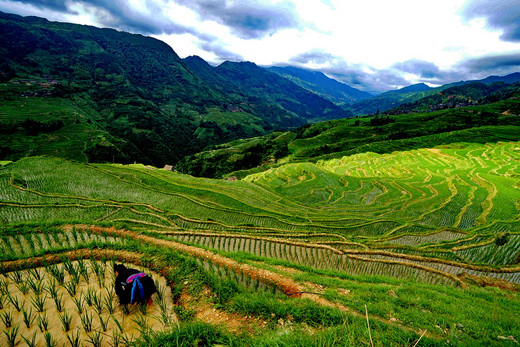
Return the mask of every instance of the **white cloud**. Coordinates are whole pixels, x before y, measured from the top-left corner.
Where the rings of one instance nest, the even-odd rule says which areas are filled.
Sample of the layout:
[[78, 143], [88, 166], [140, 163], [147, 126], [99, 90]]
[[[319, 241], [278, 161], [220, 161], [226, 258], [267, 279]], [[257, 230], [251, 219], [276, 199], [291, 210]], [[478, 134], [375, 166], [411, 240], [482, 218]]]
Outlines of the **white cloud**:
[[[409, 71], [400, 71], [395, 68], [396, 64], [417, 61], [431, 63], [438, 67], [442, 77], [461, 66], [464, 61], [490, 55], [509, 55], [520, 52], [520, 42], [503, 38], [514, 38], [517, 26], [512, 18], [520, 11], [520, 4], [513, 0], [310, 0], [127, 0], [0, 0], [0, 10], [19, 14], [44, 16], [50, 19], [102, 26], [114, 26], [118, 29], [150, 34], [170, 44], [181, 57], [196, 55], [214, 63], [233, 58], [252, 61], [260, 65], [281, 64], [294, 62], [294, 58], [316, 53], [327, 54], [330, 58], [319, 61], [310, 59], [302, 66], [330, 71], [351, 73], [355, 70], [364, 75], [385, 73], [391, 83], [407, 83], [402, 79], [396, 78], [395, 73], [411, 82], [425, 81], [424, 77]], [[509, 22], [501, 25], [497, 19], [508, 13]], [[491, 6], [494, 1], [500, 2], [501, 6]]]

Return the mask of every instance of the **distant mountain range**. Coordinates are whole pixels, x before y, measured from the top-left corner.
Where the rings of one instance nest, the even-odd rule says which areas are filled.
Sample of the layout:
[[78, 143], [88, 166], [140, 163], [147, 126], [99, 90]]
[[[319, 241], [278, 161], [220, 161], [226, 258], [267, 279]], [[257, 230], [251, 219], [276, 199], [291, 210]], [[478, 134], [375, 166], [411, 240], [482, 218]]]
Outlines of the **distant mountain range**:
[[298, 85], [319, 95], [322, 97], [331, 101], [338, 105], [343, 105], [350, 104], [357, 101], [367, 99], [373, 97], [373, 95], [349, 86], [334, 79], [328, 77], [321, 72], [317, 71], [309, 70], [291, 66], [282, 67], [275, 66], [267, 68], [267, 69], [280, 75], [290, 80]]
[[449, 88], [475, 83], [480, 83], [488, 85], [495, 83], [501, 83], [512, 84], [520, 81], [520, 73], [515, 73], [504, 76], [492, 76], [479, 80], [475, 80], [461, 81], [447, 84], [436, 88], [432, 88], [423, 83], [416, 84], [396, 90], [391, 90], [368, 99], [362, 100], [345, 106], [345, 109], [349, 110], [357, 115], [370, 114], [376, 114], [378, 111], [382, 113], [392, 109], [396, 109], [403, 104], [411, 104], [421, 99], [431, 95], [437, 94]]
[[395, 115], [407, 113], [428, 112], [451, 108], [458, 108], [486, 104], [501, 100], [507, 99], [519, 95], [520, 86], [520, 82], [512, 83], [504, 83], [503, 80], [513, 81], [515, 76], [504, 76], [507, 78], [493, 78], [482, 80], [488, 83], [478, 82], [471, 82], [458, 85], [438, 91], [436, 93], [420, 99], [416, 101], [404, 103], [397, 107], [386, 111], [383, 113]]

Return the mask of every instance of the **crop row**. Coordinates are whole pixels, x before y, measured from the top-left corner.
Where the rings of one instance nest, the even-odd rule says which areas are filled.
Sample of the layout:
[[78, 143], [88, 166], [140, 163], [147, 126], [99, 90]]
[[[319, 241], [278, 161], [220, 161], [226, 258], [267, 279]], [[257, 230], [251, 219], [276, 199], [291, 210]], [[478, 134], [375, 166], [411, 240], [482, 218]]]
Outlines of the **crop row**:
[[418, 279], [431, 283], [453, 283], [449, 280], [440, 275], [425, 269], [418, 268], [414, 263], [401, 261], [391, 264], [374, 261], [369, 257], [359, 258], [346, 254], [340, 254], [336, 251], [317, 245], [296, 245], [281, 241], [279, 242], [241, 237], [218, 237], [190, 235], [179, 235], [174, 237], [181, 241], [193, 243], [228, 252], [248, 252], [263, 257], [281, 259], [320, 269], [330, 269], [360, 275], [382, 275], [402, 278], [402, 277]]
[[117, 239], [112, 236], [106, 236], [94, 234], [86, 232], [75, 232], [51, 233], [41, 233], [21, 234], [13, 236], [8, 236], [4, 235], [0, 237], [0, 249], [3, 259], [12, 259], [22, 257], [27, 257], [54, 250], [74, 248], [85, 245], [94, 241], [113, 244], [120, 244], [126, 242], [122, 239]]
[[393, 244], [411, 246], [417, 246], [422, 244], [437, 243], [444, 241], [453, 240], [465, 237], [468, 235], [463, 233], [454, 231], [443, 230], [441, 231], [422, 235], [418, 234], [410, 235], [406, 235], [400, 236], [396, 238], [381, 240], [381, 242], [387, 242]]
[[481, 263], [497, 265], [506, 265], [518, 263], [520, 260], [520, 234], [505, 236], [505, 243], [502, 243], [493, 241], [485, 245], [462, 249], [455, 252], [458, 255], [468, 261], [475, 263]]

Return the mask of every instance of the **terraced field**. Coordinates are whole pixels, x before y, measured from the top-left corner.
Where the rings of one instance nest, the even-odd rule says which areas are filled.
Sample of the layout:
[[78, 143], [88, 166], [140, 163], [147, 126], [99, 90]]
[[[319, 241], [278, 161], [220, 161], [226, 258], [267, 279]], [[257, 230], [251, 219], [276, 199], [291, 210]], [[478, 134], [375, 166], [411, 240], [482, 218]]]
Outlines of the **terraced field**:
[[[34, 157], [0, 165], [0, 257], [2, 261], [0, 312], [5, 327], [0, 344], [53, 340], [64, 344], [75, 336], [94, 345], [102, 337], [106, 343], [139, 343], [150, 346], [173, 334], [178, 338], [189, 330], [193, 339], [203, 333], [216, 339], [209, 343], [233, 344], [230, 336], [217, 329], [209, 333], [195, 324], [200, 321], [239, 333], [248, 333], [247, 344], [268, 341], [285, 345], [283, 331], [297, 341], [300, 334], [316, 345], [343, 338], [343, 345], [375, 342], [380, 345], [427, 344], [491, 344], [508, 343], [520, 337], [517, 321], [520, 305], [517, 293], [520, 275], [520, 142], [482, 145], [464, 144], [379, 155], [368, 153], [321, 162], [290, 164], [236, 181], [202, 179], [141, 165], [86, 164], [45, 157]], [[50, 273], [38, 286], [50, 289], [49, 278], [59, 269], [70, 268], [77, 261], [95, 264], [97, 260], [122, 262], [156, 272], [171, 293], [167, 303], [158, 297], [154, 313], [101, 308], [94, 325], [104, 334], [97, 336], [84, 329], [81, 318], [74, 318], [69, 329], [44, 330], [34, 323], [24, 324], [32, 303], [42, 299], [49, 308], [57, 305], [51, 294], [20, 287], [16, 279], [30, 277], [33, 272]], [[142, 329], [129, 335], [114, 321], [153, 320], [158, 329]], [[64, 297], [80, 300], [58, 283]], [[162, 319], [166, 311], [178, 313]], [[83, 289], [92, 284], [76, 282]], [[35, 319], [45, 313], [33, 311]]]

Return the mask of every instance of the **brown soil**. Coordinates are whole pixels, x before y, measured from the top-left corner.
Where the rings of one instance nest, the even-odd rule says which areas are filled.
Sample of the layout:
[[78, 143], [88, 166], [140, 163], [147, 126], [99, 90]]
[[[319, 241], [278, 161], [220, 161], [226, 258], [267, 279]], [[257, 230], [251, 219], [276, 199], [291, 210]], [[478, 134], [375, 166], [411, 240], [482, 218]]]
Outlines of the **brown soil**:
[[245, 332], [250, 333], [254, 333], [267, 326], [267, 321], [258, 318], [253, 316], [247, 316], [238, 314], [234, 314], [215, 308], [213, 304], [209, 300], [213, 295], [209, 289], [204, 289], [200, 296], [196, 298], [190, 295], [184, 290], [181, 294], [178, 304], [182, 305], [183, 307], [195, 310], [195, 317], [200, 320], [213, 325], [225, 327], [225, 330], [234, 333], [240, 333]]

